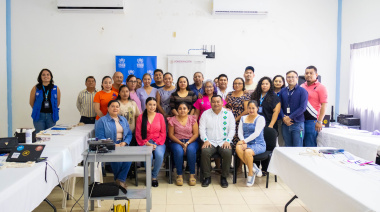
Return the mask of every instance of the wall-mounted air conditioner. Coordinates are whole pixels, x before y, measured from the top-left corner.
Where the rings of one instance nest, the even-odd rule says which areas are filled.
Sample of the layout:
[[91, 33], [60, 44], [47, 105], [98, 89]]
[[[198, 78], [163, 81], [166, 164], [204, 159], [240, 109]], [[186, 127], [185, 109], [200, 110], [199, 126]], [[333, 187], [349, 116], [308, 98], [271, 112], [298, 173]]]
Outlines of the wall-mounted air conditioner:
[[269, 0], [213, 0], [213, 9], [212, 14], [215, 15], [259, 15], [266, 14], [268, 13], [269, 5]]
[[93, 11], [112, 12], [123, 12], [124, 10], [124, 0], [57, 0], [57, 6], [58, 10], [63, 11]]

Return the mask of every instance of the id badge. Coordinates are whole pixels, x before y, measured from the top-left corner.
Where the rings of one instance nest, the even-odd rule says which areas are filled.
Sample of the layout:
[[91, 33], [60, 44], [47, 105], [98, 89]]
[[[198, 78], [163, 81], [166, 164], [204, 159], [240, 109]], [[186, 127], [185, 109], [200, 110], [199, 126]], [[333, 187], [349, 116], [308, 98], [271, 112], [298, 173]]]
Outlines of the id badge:
[[44, 103], [44, 107], [45, 109], [49, 109], [50, 108], [50, 104], [48, 100], [47, 102], [45, 99]]
[[262, 113], [263, 110], [261, 106], [258, 108], [258, 113]]
[[290, 107], [287, 107], [287, 114], [290, 114]]

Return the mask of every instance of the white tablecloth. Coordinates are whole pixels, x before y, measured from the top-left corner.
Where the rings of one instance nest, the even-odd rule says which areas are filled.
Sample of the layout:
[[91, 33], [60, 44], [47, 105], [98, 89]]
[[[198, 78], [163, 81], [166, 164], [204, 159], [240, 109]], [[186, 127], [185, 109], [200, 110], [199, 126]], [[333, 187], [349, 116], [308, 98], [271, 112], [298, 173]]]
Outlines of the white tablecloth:
[[318, 133], [317, 142], [318, 147], [331, 147], [340, 148], [366, 160], [375, 161], [377, 153], [380, 152], [380, 136], [376, 135], [371, 135], [371, 133], [365, 131], [352, 129], [325, 128]]
[[312, 212], [327, 212], [331, 211], [336, 212], [351, 212], [380, 211], [380, 179], [376, 180], [361, 173], [339, 165], [323, 157], [313, 156], [306, 156], [298, 154], [305, 151], [306, 148], [300, 147], [276, 147], [268, 168], [269, 172], [278, 175], [284, 182], [306, 205]]
[[[46, 182], [45, 179], [45, 173], [46, 163], [36, 163], [33, 167], [23, 168], [7, 168], [3, 170], [0, 170], [0, 211], [15, 211], [19, 212], [24, 211], [31, 211], [39, 205], [51, 192], [58, 183], [58, 179], [52, 168], [48, 167], [47, 169]], [[43, 143], [46, 145], [41, 157], [48, 157], [48, 162], [55, 170], [60, 180], [74, 172], [74, 168], [82, 159], [81, 155], [86, 148], [86, 142], [89, 137], [93, 135], [94, 129], [94, 125], [87, 125], [74, 128], [64, 136], [53, 136], [51, 140]]]

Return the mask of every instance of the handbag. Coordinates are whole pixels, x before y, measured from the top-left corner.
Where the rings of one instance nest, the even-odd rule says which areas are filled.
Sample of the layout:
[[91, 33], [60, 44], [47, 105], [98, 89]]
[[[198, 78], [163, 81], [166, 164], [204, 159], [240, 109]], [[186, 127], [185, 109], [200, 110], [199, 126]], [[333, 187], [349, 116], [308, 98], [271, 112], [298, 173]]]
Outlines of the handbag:
[[[89, 196], [92, 197], [97, 197], [114, 196], [118, 196], [119, 194], [119, 189], [121, 189], [119, 186], [112, 182], [110, 183], [100, 183], [96, 182], [89, 185]], [[127, 192], [128, 191], [123, 188], [123, 193], [126, 194]]]

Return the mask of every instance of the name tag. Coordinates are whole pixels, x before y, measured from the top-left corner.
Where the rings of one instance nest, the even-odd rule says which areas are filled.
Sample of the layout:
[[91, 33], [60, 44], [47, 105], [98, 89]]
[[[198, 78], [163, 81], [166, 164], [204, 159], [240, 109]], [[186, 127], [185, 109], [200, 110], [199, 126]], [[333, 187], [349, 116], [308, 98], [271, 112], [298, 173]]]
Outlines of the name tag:
[[287, 110], [287, 114], [290, 114], [290, 107], [288, 107]]
[[47, 102], [45, 99], [44, 103], [44, 107], [45, 109], [49, 109], [50, 108], [50, 104], [48, 100]]
[[263, 112], [263, 108], [260, 106], [258, 109], [258, 113], [262, 113]]

